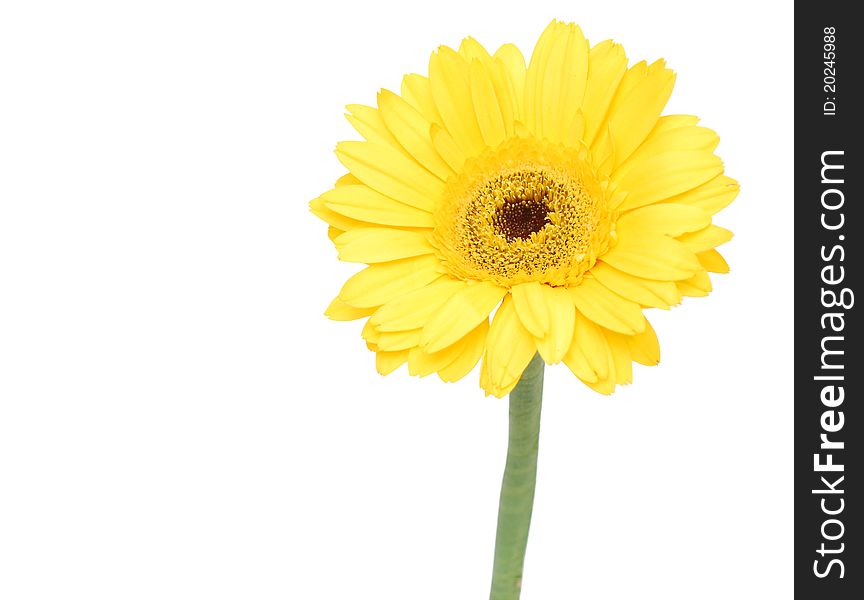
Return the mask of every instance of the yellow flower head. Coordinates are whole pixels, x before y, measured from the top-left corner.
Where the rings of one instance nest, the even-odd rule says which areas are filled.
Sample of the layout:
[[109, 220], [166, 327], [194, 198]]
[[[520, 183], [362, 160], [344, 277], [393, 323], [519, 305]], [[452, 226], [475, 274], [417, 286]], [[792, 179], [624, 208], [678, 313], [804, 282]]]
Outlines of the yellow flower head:
[[422, 376], [437, 372], [445, 382], [463, 378], [482, 359], [480, 382], [486, 392], [501, 397], [511, 390], [536, 351], [548, 363], [564, 362], [579, 379], [602, 394], [632, 380], [632, 360], [649, 366], [659, 363], [659, 342], [642, 309], [671, 307], [685, 296], [705, 296], [712, 288], [707, 272], [724, 273], [729, 269], [715, 247], [731, 239], [731, 232], [712, 224], [712, 216], [735, 199], [739, 185], [723, 173], [723, 162], [713, 153], [720, 139], [690, 115], [660, 115], [673, 89], [675, 74], [660, 61], [629, 66], [622, 47], [608, 40], [591, 47], [577, 25], [553, 21], [540, 37], [527, 68], [520, 50], [508, 43], [491, 55], [475, 40], [467, 37], [457, 51], [443, 46], [430, 57], [429, 76], [406, 75], [399, 95], [383, 90], [376, 108], [350, 104], [348, 119], [367, 141], [339, 143], [336, 154], [349, 173], [311, 204], [312, 212], [328, 223], [341, 260], [369, 265], [347, 281], [325, 314], [336, 321], [368, 318], [362, 336], [377, 356], [377, 370], [385, 375], [407, 362], [409, 373]]

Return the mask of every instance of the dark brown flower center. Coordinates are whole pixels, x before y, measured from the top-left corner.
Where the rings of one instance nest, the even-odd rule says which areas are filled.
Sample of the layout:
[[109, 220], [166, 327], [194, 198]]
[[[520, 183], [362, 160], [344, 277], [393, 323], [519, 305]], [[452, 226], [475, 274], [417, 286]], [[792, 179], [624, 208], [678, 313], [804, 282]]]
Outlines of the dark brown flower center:
[[528, 198], [522, 198], [505, 202], [498, 208], [493, 218], [495, 228], [509, 243], [517, 239], [527, 239], [534, 233], [539, 232], [549, 221], [549, 209], [544, 199]]

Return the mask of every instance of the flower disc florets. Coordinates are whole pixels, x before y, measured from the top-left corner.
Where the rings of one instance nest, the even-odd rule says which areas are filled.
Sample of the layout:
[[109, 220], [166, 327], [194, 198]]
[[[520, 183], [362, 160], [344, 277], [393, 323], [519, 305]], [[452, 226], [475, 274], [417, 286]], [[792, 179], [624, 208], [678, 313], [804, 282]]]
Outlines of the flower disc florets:
[[488, 152], [467, 164], [463, 172], [448, 182], [445, 199], [436, 213], [433, 241], [445, 266], [454, 276], [474, 280], [488, 280], [507, 287], [530, 281], [559, 286], [577, 283], [609, 244], [612, 225], [603, 186], [589, 166], [587, 152], [522, 139], [518, 139]]

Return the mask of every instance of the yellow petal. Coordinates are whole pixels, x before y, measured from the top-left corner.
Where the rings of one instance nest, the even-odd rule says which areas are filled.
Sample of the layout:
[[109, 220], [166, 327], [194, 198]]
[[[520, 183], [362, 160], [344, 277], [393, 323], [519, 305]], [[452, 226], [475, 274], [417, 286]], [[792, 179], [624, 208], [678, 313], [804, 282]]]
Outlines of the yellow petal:
[[709, 272], [718, 273], [729, 273], [729, 267], [725, 260], [719, 252], [713, 249], [696, 255], [703, 268]]
[[440, 179], [445, 180], [454, 173], [449, 165], [445, 162], [434, 148], [430, 133], [431, 123], [402, 98], [386, 90], [382, 90], [378, 96], [379, 111], [384, 122], [399, 144], [420, 164]]
[[589, 382], [596, 382], [598, 378], [595, 372], [583, 351], [575, 339], [575, 328], [574, 331], [574, 339], [564, 356], [563, 361], [575, 376], [584, 381]]
[[514, 44], [503, 44], [495, 53], [493, 57], [500, 73], [505, 75], [510, 87], [512, 96], [510, 97], [513, 117], [513, 121], [523, 119], [523, 104], [526, 73], [526, 62], [521, 52]]
[[443, 124], [442, 120], [435, 104], [431, 91], [431, 87], [428, 79], [418, 74], [408, 74], [403, 79], [401, 87], [401, 96], [425, 118], [428, 122], [432, 123]]
[[520, 121], [516, 121], [514, 124], [514, 133], [517, 138], [524, 138], [526, 139], [532, 137], [532, 133], [530, 131], [524, 123]]
[[491, 76], [479, 60], [475, 59], [471, 62], [469, 71], [471, 95], [478, 123], [484, 142], [489, 146], [498, 146], [505, 138], [506, 132], [502, 115]]
[[585, 129], [585, 119], [580, 109], [573, 116], [569, 125], [566, 129], [566, 133], [564, 134], [563, 143], [570, 146], [577, 147], [581, 144], [584, 137]]
[[[554, 95], [557, 86], [558, 101], [553, 111], [557, 114], [557, 122], [553, 121], [558, 135], [553, 134], [552, 139], [558, 141], [565, 141], [567, 133], [577, 111], [581, 109], [585, 94], [589, 67], [589, 45], [580, 28], [576, 25], [570, 24], [568, 28], [568, 33], [562, 54], [562, 70], [557, 85], [555, 81], [547, 78], [545, 95]], [[559, 53], [562, 49], [556, 49]]]
[[485, 376], [481, 375], [481, 383], [488, 394], [501, 397], [509, 393], [518, 382], [523, 372], [536, 352], [533, 338], [522, 325], [515, 310], [511, 296], [507, 295], [495, 314], [487, 338], [486, 349], [483, 360], [485, 372]]
[[616, 373], [615, 384], [628, 384], [632, 382], [632, 361], [628, 344], [627, 343], [627, 336], [611, 331], [606, 330], [604, 333], [607, 339], [614, 364]]
[[688, 279], [675, 282], [677, 287], [683, 295], [693, 297], [702, 297], [706, 296], [711, 292], [713, 287], [706, 270], [701, 270], [692, 277]]
[[515, 309], [524, 327], [534, 336], [540, 338], [544, 337], [551, 327], [551, 317], [543, 289], [549, 287], [537, 282], [529, 282], [514, 286], [511, 290]]
[[554, 288], [543, 285], [543, 292], [544, 298], [551, 321], [551, 326], [546, 334], [540, 338], [535, 338], [538, 351], [545, 361], [550, 364], [556, 364], [562, 360], [572, 343], [575, 319], [575, 308], [572, 300], [565, 288]]
[[693, 189], [712, 179], [723, 172], [723, 162], [715, 155], [706, 151], [675, 150], [643, 158], [621, 177], [613, 177], [613, 181], [623, 190], [629, 193], [619, 209], [629, 210], [657, 202]]
[[581, 30], [577, 25], [553, 21], [540, 37], [528, 68], [526, 90], [526, 107], [531, 107], [532, 112], [527, 114], [527, 124], [539, 138], [546, 138], [553, 142], [560, 142], [565, 138], [574, 115], [581, 106], [585, 91], [588, 68], [589, 48]]
[[666, 309], [681, 302], [681, 295], [673, 282], [645, 279], [622, 272], [605, 263], [597, 262], [590, 272], [601, 284], [620, 296], [644, 306]]
[[313, 214], [333, 227], [342, 231], [345, 231], [365, 225], [362, 222], [334, 211], [327, 207], [323, 196], [312, 200], [309, 204], [310, 210]]
[[606, 378], [601, 380], [599, 379], [595, 382], [591, 383], [583, 380], [583, 383], [595, 391], [604, 395], [611, 395], [615, 390], [615, 379], [614, 366], [609, 369], [613, 373]]
[[704, 211], [696, 207], [677, 204], [664, 203], [651, 205], [639, 208], [626, 213], [617, 220], [616, 227], [621, 235], [625, 235], [624, 230], [645, 231], [673, 236], [673, 237], [705, 228], [710, 224], [711, 219]]
[[[473, 361], [464, 373], [469, 372], [478, 361], [482, 353], [483, 346], [482, 342], [478, 352], [477, 341], [485, 342], [485, 336], [488, 329], [488, 318], [457, 342], [437, 352], [429, 353], [419, 347], [412, 349], [409, 359], [409, 373], [413, 375], [425, 376], [435, 372], [440, 372], [455, 362], [463, 362], [459, 367], [464, 368], [473, 356]], [[450, 372], [455, 373], [456, 369]], [[463, 357], [467, 352], [467, 356]]]
[[707, 214], [712, 215], [729, 205], [735, 198], [739, 191], [739, 184], [733, 179], [724, 175], [720, 175], [691, 190], [662, 201], [696, 206], [704, 210]]
[[492, 59], [488, 52], [475, 38], [468, 36], [462, 40], [458, 49], [458, 53], [470, 64], [472, 60], [476, 59], [483, 63], [483, 66], [486, 67], [490, 65]]
[[[383, 195], [362, 184], [358, 185], [345, 184], [337, 187], [327, 192], [321, 196], [321, 201], [326, 208], [333, 212], [352, 219], [376, 224], [409, 227], [423, 227], [430, 228], [434, 226], [434, 221], [430, 212], [413, 207]], [[353, 228], [348, 226], [345, 230]]]
[[524, 87], [527, 69], [524, 57], [520, 49], [513, 44], [508, 43], [501, 46], [497, 49], [493, 56], [495, 60], [500, 62], [506, 69], [509, 77], [515, 85], [517, 91], [521, 91]]
[[515, 133], [515, 122], [520, 116], [519, 96], [524, 93], [520, 87], [517, 93], [516, 85], [511, 78], [507, 67], [499, 59], [492, 59], [491, 64], [487, 67], [494, 89], [501, 115], [506, 137], [512, 137]]
[[696, 118], [676, 115], [661, 118], [649, 136], [631, 155], [628, 159], [615, 169], [614, 178], [620, 178], [641, 161], [649, 157], [671, 151], [696, 151], [712, 153], [719, 143], [719, 136], [711, 129], [695, 126], [682, 126], [681, 123]]
[[690, 278], [700, 267], [699, 262], [690, 250], [678, 241], [661, 235], [631, 236], [622, 237], [614, 247], [599, 259], [604, 262], [623, 272], [648, 279], [663, 280], [678, 280]]
[[434, 147], [445, 162], [456, 172], [460, 172], [466, 159], [466, 155], [447, 130], [433, 123], [430, 132]]
[[484, 147], [483, 139], [475, 115], [470, 89], [469, 67], [467, 61], [452, 49], [442, 46], [437, 53], [432, 54], [429, 64], [429, 77], [433, 98], [446, 128], [463, 152], [472, 156], [481, 152]]
[[691, 297], [704, 297], [708, 295], [708, 293], [687, 283], [688, 280], [684, 280], [680, 281], [676, 281], [675, 284], [682, 296]]
[[453, 279], [447, 276], [443, 276], [421, 288], [396, 297], [379, 308], [370, 319], [378, 331], [395, 331], [422, 328], [434, 313], [457, 292], [466, 285], [464, 281]]
[[408, 371], [410, 375], [415, 376], [424, 377], [439, 370], [441, 368], [446, 365], [443, 351], [438, 353], [431, 354], [427, 353], [419, 347], [414, 347], [409, 350]]
[[644, 81], [648, 74], [648, 66], [646, 61], [642, 60], [630, 67], [625, 73], [617, 89], [610, 106], [610, 114], [614, 114], [633, 90]]
[[654, 127], [674, 87], [675, 76], [673, 72], [665, 67], [665, 62], [660, 60], [648, 67], [644, 77], [628, 91], [623, 86], [619, 89], [616, 101], [607, 117], [607, 121], [616, 153], [616, 163], [620, 164], [643, 142]]
[[707, 293], [712, 292], [713, 286], [707, 271], [702, 270], [698, 272], [691, 278], [677, 283], [685, 283]]
[[714, 248], [727, 242], [732, 239], [733, 233], [727, 229], [714, 225], [709, 225], [703, 229], [680, 235], [677, 239], [688, 247], [695, 253], [706, 251]]
[[648, 137], [649, 140], [654, 137], [679, 128], [696, 126], [699, 121], [698, 117], [692, 115], [676, 114], [672, 115], [665, 115], [660, 117]]
[[335, 187], [345, 186], [352, 185], [362, 185], [362, 182], [350, 173], [346, 173], [337, 179], [335, 183]]
[[[608, 176], [614, 166], [615, 160], [615, 149], [613, 145], [613, 138], [611, 134], [608, 125], [605, 125], [602, 134], [597, 137], [592, 144], [591, 150], [594, 158], [595, 169], [599, 175]], [[610, 203], [610, 208], [617, 210], [620, 202]]]
[[351, 124], [367, 141], [391, 147], [399, 148], [398, 142], [392, 135], [386, 126], [378, 110], [372, 107], [357, 104], [353, 104], [346, 107], [350, 112], [345, 116]]
[[490, 282], [483, 281], [469, 284], [458, 291], [431, 317], [424, 327], [420, 345], [429, 353], [438, 351], [454, 343], [466, 335], [482, 321], [486, 319], [505, 294], [506, 290]]
[[367, 347], [371, 350], [376, 352], [379, 350], [377, 343], [380, 334], [375, 328], [371, 321], [367, 320], [361, 331], [361, 336], [366, 342]]
[[382, 227], [361, 227], [353, 229], [342, 234], [335, 240], [340, 259], [347, 262], [374, 263], [385, 262], [427, 254], [433, 254], [435, 250], [428, 241], [428, 233]]
[[491, 394], [493, 388], [490, 375], [489, 374], [489, 366], [488, 362], [485, 358], [485, 350], [481, 364], [479, 382], [480, 386], [484, 391], [487, 396]]
[[647, 322], [646, 328], [643, 332], [627, 338], [627, 342], [632, 359], [641, 364], [648, 366], [653, 366], [658, 364], [660, 360], [660, 351], [659, 342], [652, 326]]
[[487, 336], [489, 328], [489, 321], [485, 320], [462, 340], [452, 347], [457, 347], [457, 354], [456, 359], [438, 372], [441, 379], [446, 382], [457, 381], [469, 373], [476, 365], [480, 359], [485, 349]]
[[408, 360], [409, 352], [408, 350], [403, 350], [399, 351], [391, 351], [393, 352], [382, 351], [376, 352], [376, 370], [382, 375], [386, 375], [394, 371]]
[[[573, 345], [579, 348], [591, 367], [596, 376], [593, 381], [605, 379], [609, 373], [609, 354], [608, 343], [600, 327], [580, 312], [576, 312]], [[589, 379], [579, 377], [588, 382], [593, 382]]]
[[[602, 121], [597, 126], [597, 131], [590, 145], [595, 157], [610, 155], [609, 150], [613, 148], [613, 141], [614, 137], [611, 131], [609, 120], [624, 102], [628, 95], [632, 91], [647, 77], [648, 67], [646, 61], [640, 61], [625, 71], [619, 82], [607, 107]], [[601, 169], [604, 174], [610, 173], [617, 162], [612, 162]], [[597, 151], [604, 148], [603, 152]]]
[[435, 255], [425, 255], [419, 257], [372, 265], [355, 274], [345, 283], [339, 295], [341, 301], [358, 308], [380, 306], [398, 296], [423, 287], [441, 275], [441, 266]]
[[589, 56], [589, 63], [585, 94], [582, 107], [582, 112], [585, 119], [585, 132], [584, 137], [585, 143], [590, 145], [604, 122], [609, 106], [621, 80], [627, 69], [627, 60], [623, 47], [607, 39], [591, 48]]
[[421, 330], [417, 329], [413, 330], [390, 332], [379, 332], [375, 339], [375, 343], [378, 349], [385, 351], [395, 351], [408, 350], [418, 345], [420, 340]]
[[336, 154], [342, 164], [367, 185], [383, 194], [414, 207], [431, 212], [444, 189], [444, 183], [402, 152], [391, 147], [367, 142], [341, 142], [337, 147]]
[[542, 33], [535, 46], [530, 59], [526, 73], [524, 96], [524, 123], [530, 131], [538, 137], [542, 137], [542, 89], [549, 51], [558, 36], [558, 22], [553, 19]]
[[598, 281], [586, 277], [579, 286], [568, 288], [569, 292], [577, 310], [596, 323], [611, 330], [627, 334], [632, 334], [643, 331], [646, 321], [639, 305], [620, 296], [603, 286]]
[[603, 350], [605, 350], [605, 358], [607, 366], [607, 372], [605, 376], [598, 375], [597, 380], [593, 382], [582, 380], [588, 387], [601, 394], [608, 395], [614, 392], [619, 376], [616, 370], [620, 357], [613, 356], [613, 350], [606, 335], [608, 332], [598, 327], [599, 334], [603, 340]]
[[346, 304], [337, 297], [330, 304], [324, 313], [329, 319], [337, 321], [350, 321], [359, 319], [371, 315], [376, 309], [376, 307], [356, 308]]

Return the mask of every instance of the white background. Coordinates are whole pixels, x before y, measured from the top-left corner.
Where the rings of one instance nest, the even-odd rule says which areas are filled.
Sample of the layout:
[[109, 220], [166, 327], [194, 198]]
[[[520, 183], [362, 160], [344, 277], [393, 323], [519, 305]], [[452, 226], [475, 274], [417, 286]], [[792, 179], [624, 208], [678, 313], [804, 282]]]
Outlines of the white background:
[[523, 599], [784, 599], [792, 596], [792, 25], [791, 2], [465, 2], [404, 2], [317, 2], [6, 2], [0, 15], [0, 598], [18, 599], [478, 599], [488, 597], [497, 503], [506, 442], [506, 401], [483, 397], [476, 372], [457, 384], [409, 377], [403, 369], [383, 380], [359, 337], [360, 324], [328, 322], [322, 311], [355, 267], [337, 262], [323, 225], [308, 213], [307, 203], [344, 171], [331, 152], [337, 140], [357, 138], [341, 115], [346, 103], [373, 103], [379, 86], [397, 90], [403, 72], [425, 72], [429, 52], [471, 34], [491, 49], [512, 40], [527, 54], [551, 17], [577, 21], [593, 42], [615, 37], [635, 60], [665, 57], [679, 77], [668, 111], [697, 114], [723, 137], [719, 152], [743, 187], [739, 199], [715, 221], [737, 233], [724, 250], [733, 272], [716, 278], [715, 293], [668, 311], [648, 311], [663, 345], [661, 366], [635, 369], [635, 383], [607, 399], [588, 390], [561, 365], [547, 369], [537, 497], [526, 566]]

